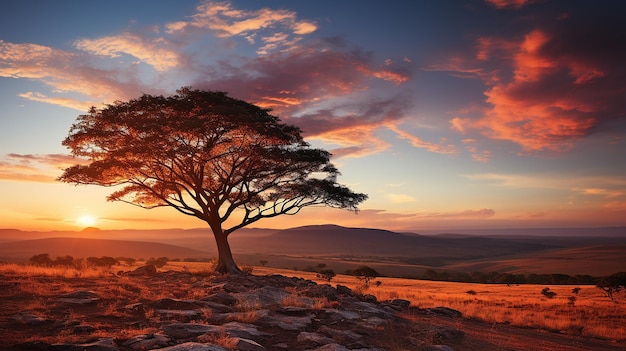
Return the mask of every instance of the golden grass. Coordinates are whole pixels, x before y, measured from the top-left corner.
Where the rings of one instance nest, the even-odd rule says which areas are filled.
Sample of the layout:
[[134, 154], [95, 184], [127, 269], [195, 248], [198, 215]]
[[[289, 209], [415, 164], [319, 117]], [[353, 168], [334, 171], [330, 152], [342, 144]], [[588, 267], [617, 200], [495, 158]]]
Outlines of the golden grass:
[[12, 263], [5, 263], [0, 265], [0, 274], [10, 275], [31, 276], [45, 276], [63, 278], [99, 278], [113, 275], [113, 272], [112, 268], [106, 267], [99, 267], [83, 266], [79, 267], [59, 266], [48, 267], [28, 265], [23, 265]]
[[[577, 335], [614, 340], [626, 340], [626, 301], [616, 304], [607, 298], [602, 291], [594, 286], [574, 286], [519, 285], [511, 286], [496, 284], [481, 284], [427, 281], [392, 278], [381, 278], [375, 279], [381, 282], [380, 286], [371, 283], [368, 288], [364, 288], [362, 282], [352, 276], [338, 275], [331, 281], [332, 285], [339, 284], [347, 286], [355, 291], [376, 296], [380, 301], [399, 298], [411, 301], [411, 305], [420, 308], [429, 308], [443, 306], [460, 311], [465, 318], [477, 319], [489, 323], [506, 323], [516, 326], [543, 329]], [[314, 273], [259, 267], [255, 267], [255, 275], [278, 274], [301, 277], [323, 283]], [[541, 291], [546, 286], [557, 295], [550, 300], [542, 295]], [[576, 287], [581, 288], [577, 295], [571, 291]], [[573, 306], [570, 299], [571, 295], [576, 297]]]

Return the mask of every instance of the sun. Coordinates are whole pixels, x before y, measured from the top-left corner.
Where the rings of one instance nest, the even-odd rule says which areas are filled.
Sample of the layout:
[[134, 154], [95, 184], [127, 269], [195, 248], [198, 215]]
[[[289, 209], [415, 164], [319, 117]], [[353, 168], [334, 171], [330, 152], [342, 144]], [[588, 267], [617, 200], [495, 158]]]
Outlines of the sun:
[[89, 215], [84, 215], [80, 217], [79, 217], [76, 222], [80, 225], [83, 226], [87, 226], [87, 227], [95, 225], [97, 221], [97, 218], [93, 216]]

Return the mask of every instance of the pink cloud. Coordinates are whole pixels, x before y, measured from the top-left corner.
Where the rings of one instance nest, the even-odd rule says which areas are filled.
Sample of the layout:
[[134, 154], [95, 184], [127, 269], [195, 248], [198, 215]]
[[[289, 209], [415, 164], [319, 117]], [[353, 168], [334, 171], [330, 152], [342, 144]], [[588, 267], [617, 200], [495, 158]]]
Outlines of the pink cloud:
[[56, 154], [39, 155], [27, 154], [6, 154], [0, 160], [0, 180], [9, 181], [42, 182], [55, 182], [57, 177], [61, 174], [63, 168], [83, 162], [79, 159], [77, 159], [70, 155]]
[[162, 38], [148, 38], [132, 33], [125, 33], [118, 36], [111, 36], [94, 39], [83, 39], [79, 40], [74, 43], [75, 47], [81, 50], [97, 55], [107, 56], [115, 59], [123, 54], [127, 54], [137, 58], [141, 61], [153, 66], [158, 71], [166, 71], [175, 67], [179, 64], [180, 58], [178, 53], [170, 42]]
[[518, 9], [528, 4], [533, 2], [535, 0], [484, 0], [488, 3], [493, 6], [494, 6], [499, 9], [511, 7]]
[[465, 134], [478, 131], [489, 138], [510, 141], [520, 145], [523, 152], [556, 151], [567, 151], [573, 148], [577, 141], [602, 129], [603, 125], [618, 119], [624, 119], [623, 94], [619, 87], [626, 79], [626, 74], [618, 57], [624, 57], [626, 51], [615, 44], [621, 40], [615, 29], [617, 24], [609, 22], [591, 27], [577, 22], [575, 17], [566, 17], [551, 28], [529, 30], [523, 37], [516, 39], [494, 38], [479, 38], [475, 57], [446, 66], [452, 70], [457, 66], [461, 72], [466, 72], [472, 67], [474, 76], [484, 80], [486, 86], [485, 95], [488, 106], [482, 114], [459, 115], [450, 121], [453, 129]]

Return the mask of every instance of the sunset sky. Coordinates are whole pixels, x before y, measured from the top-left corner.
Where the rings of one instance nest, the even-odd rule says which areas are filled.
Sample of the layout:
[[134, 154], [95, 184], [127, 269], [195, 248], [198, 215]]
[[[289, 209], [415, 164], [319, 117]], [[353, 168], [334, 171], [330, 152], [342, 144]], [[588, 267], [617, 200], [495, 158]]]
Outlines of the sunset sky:
[[238, 1], [224, 2], [177, 0], [40, 1], [24, 0], [2, 3], [0, 20], [0, 227], [30, 230], [78, 230], [89, 225], [104, 229], [151, 228], [199, 228], [207, 225], [170, 209], [143, 210], [127, 204], [106, 202], [105, 196], [115, 189], [62, 184], [54, 180], [74, 161], [61, 143], [77, 116], [96, 106], [137, 97], [144, 93], [169, 95], [182, 86], [227, 92], [233, 96], [273, 110], [283, 121], [300, 126], [310, 144], [330, 150], [342, 175], [338, 180], [355, 191], [370, 194], [358, 213], [309, 207], [296, 215], [258, 222], [256, 227], [279, 228], [328, 223], [351, 226], [417, 231], [426, 229], [626, 226], [626, 1], [476, 0], [434, 1]]

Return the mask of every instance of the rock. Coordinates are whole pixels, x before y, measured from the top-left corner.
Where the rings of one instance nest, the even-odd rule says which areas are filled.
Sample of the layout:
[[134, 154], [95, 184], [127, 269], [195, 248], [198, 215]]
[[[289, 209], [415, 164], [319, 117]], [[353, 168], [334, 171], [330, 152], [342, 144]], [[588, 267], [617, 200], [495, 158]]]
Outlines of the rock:
[[229, 322], [221, 326], [226, 334], [236, 337], [245, 338], [251, 338], [261, 336], [270, 336], [271, 334], [259, 331], [255, 325], [236, 322]]
[[237, 300], [236, 298], [229, 294], [225, 292], [217, 292], [217, 293], [210, 295], [203, 299], [203, 301], [208, 301], [228, 306], [233, 306], [236, 304]]
[[208, 333], [217, 333], [221, 330], [220, 327], [211, 325], [194, 323], [174, 323], [170, 324], [161, 326], [161, 330], [166, 334], [176, 339], [185, 339], [199, 336]]
[[433, 339], [443, 343], [446, 342], [458, 342], [464, 337], [465, 333], [461, 330], [453, 328], [440, 326], [433, 330]]
[[317, 332], [333, 338], [335, 342], [345, 345], [352, 349], [357, 348], [368, 346], [363, 342], [363, 336], [351, 330], [340, 330], [331, 328], [323, 324], [317, 331]]
[[252, 340], [243, 338], [235, 337], [235, 350], [242, 351], [262, 351], [266, 350], [263, 346]]
[[334, 343], [330, 344], [328, 344], [320, 347], [318, 348], [308, 350], [310, 351], [350, 351], [349, 349], [341, 345]]
[[199, 308], [203, 304], [199, 302], [194, 300], [184, 300], [168, 298], [163, 298], [149, 303], [149, 306], [155, 309], [172, 310], [191, 310]]
[[326, 336], [316, 333], [304, 332], [300, 332], [297, 337], [296, 341], [309, 347], [330, 344], [334, 342], [334, 340]]
[[187, 342], [173, 346], [162, 348], [152, 350], [165, 351], [228, 351], [228, 350], [220, 346], [215, 345], [211, 344], [207, 344], [194, 342]]
[[168, 346], [170, 346], [173, 341], [169, 336], [162, 334], [155, 334], [151, 333], [149, 334], [144, 334], [135, 336], [125, 342], [124, 342], [123, 346], [132, 350], [148, 350], [162, 348]]
[[134, 304], [129, 304], [124, 306], [123, 308], [127, 310], [134, 311], [140, 311], [142, 310], [143, 304], [141, 303], [132, 303]]
[[31, 326], [38, 326], [40, 325], [55, 322], [52, 320], [50, 320], [37, 315], [35, 313], [28, 311], [22, 311], [13, 316], [11, 319], [19, 323], [24, 324]]
[[427, 351], [454, 351], [452, 348], [446, 345], [429, 345], [424, 347], [423, 346], [422, 350]]
[[100, 300], [100, 297], [95, 293], [91, 291], [78, 291], [63, 295], [58, 300], [65, 303], [82, 305], [94, 303]]
[[410, 302], [409, 300], [401, 299], [394, 299], [389, 302], [389, 304], [392, 306], [397, 307], [402, 310], [409, 308], [410, 304]]
[[341, 295], [344, 295], [351, 296], [353, 293], [351, 289], [343, 285], [337, 284], [336, 288], [336, 292]]
[[269, 286], [268, 286], [257, 289], [233, 294], [240, 306], [248, 307], [252, 307], [257, 309], [280, 306], [282, 305], [283, 301], [287, 296], [291, 295], [283, 290]]
[[128, 272], [125, 273], [126, 276], [153, 276], [157, 275], [157, 270], [155, 266], [153, 265], [145, 265], [139, 267], [132, 271]]
[[444, 307], [437, 307], [433, 308], [429, 308], [425, 311], [432, 313], [452, 318], [459, 318], [463, 315], [462, 314], [461, 312], [450, 308]]
[[94, 327], [90, 325], [77, 325], [79, 326], [75, 326], [72, 330], [72, 334], [85, 334], [95, 332], [97, 329]]
[[308, 327], [312, 322], [312, 316], [305, 316], [301, 317], [295, 316], [274, 315], [265, 317], [258, 321], [258, 324], [263, 325], [274, 327], [277, 327], [281, 329], [291, 331], [295, 331], [302, 330]]
[[154, 312], [162, 318], [178, 320], [179, 321], [188, 321], [192, 320], [197, 319], [202, 315], [202, 312], [198, 310], [155, 310]]
[[235, 312], [233, 308], [227, 305], [210, 301], [201, 301], [203, 306], [210, 309], [214, 312], [219, 313], [228, 313]]
[[112, 338], [103, 338], [94, 342], [82, 344], [56, 344], [50, 345], [44, 350], [63, 351], [120, 351]]

